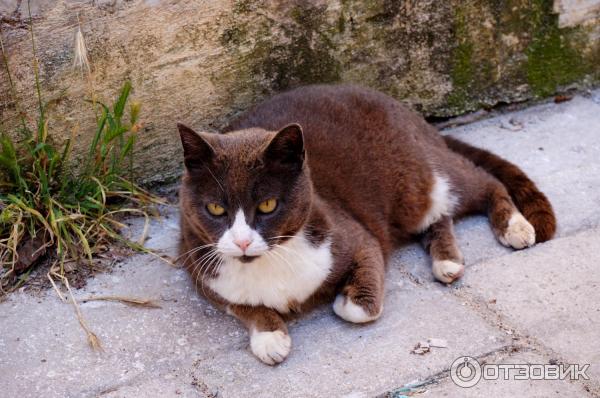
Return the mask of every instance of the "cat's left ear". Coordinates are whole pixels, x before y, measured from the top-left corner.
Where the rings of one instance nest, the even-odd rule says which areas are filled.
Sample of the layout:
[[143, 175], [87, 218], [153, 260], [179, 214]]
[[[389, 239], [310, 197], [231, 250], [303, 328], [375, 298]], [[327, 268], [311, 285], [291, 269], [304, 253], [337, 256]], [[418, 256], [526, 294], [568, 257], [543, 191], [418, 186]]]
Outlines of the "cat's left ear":
[[297, 124], [290, 124], [279, 131], [271, 141], [265, 151], [265, 161], [283, 166], [301, 169], [305, 158], [304, 139], [301, 126]]

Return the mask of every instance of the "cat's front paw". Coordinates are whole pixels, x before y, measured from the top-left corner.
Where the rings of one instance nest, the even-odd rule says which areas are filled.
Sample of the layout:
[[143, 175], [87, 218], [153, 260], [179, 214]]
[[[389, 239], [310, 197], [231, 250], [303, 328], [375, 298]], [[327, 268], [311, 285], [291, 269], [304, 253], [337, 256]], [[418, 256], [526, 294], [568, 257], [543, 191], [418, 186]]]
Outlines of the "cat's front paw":
[[517, 212], [512, 215], [509, 221], [506, 229], [503, 234], [499, 236], [499, 240], [503, 245], [517, 249], [522, 249], [534, 245], [535, 243], [536, 236], [534, 228], [520, 212]]
[[373, 321], [380, 317], [383, 309], [381, 304], [378, 309], [373, 303], [370, 309], [365, 308], [365, 306], [354, 302], [351, 298], [344, 294], [339, 294], [336, 298], [333, 305], [333, 309], [336, 314], [343, 319], [349, 322], [356, 323], [364, 323]]
[[280, 330], [273, 331], [252, 331], [250, 337], [250, 346], [253, 354], [263, 362], [269, 365], [274, 365], [283, 361], [289, 354], [291, 347], [291, 339], [288, 334]]
[[449, 260], [434, 260], [432, 266], [432, 270], [434, 275], [437, 280], [443, 283], [451, 283], [463, 276], [464, 272], [464, 265], [460, 263]]

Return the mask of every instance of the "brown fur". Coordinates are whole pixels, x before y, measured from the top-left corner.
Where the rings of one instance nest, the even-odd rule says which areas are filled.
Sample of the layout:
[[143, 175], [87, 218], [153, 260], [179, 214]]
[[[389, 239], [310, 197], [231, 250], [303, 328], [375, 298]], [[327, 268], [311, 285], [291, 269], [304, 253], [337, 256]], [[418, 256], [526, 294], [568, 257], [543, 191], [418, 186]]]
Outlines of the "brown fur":
[[[225, 307], [250, 328], [261, 331], [280, 330], [287, 333], [283, 320], [287, 315], [262, 306], [253, 307], [239, 303], [228, 303], [207, 287], [206, 280], [214, 277], [219, 267], [210, 265], [200, 273], [195, 265], [204, 252], [195, 248], [215, 242], [224, 228], [232, 224], [232, 215], [227, 215], [218, 226], [202, 210], [209, 196], [219, 195], [228, 203], [237, 203], [251, 214], [249, 224], [260, 223], [260, 218], [253, 213], [257, 198], [276, 194], [283, 196], [286, 208], [263, 227], [267, 236], [292, 235], [303, 228], [314, 245], [331, 238], [334, 264], [325, 282], [303, 303], [289, 302], [290, 312], [303, 311], [339, 293], [364, 309], [367, 314], [377, 317], [383, 305], [385, 264], [392, 250], [411, 237], [422, 233], [421, 222], [432, 206], [430, 194], [434, 181], [434, 173], [442, 173], [448, 180], [457, 203], [452, 214], [435, 221], [424, 233], [424, 242], [434, 260], [464, 261], [453, 235], [452, 218], [474, 213], [488, 213], [494, 231], [500, 237], [506, 232], [511, 215], [519, 208], [535, 228], [538, 241], [550, 239], [555, 230], [556, 222], [549, 202], [520, 169], [497, 156], [448, 137], [443, 138], [419, 116], [384, 94], [355, 86], [309, 86], [278, 95], [260, 104], [237, 119], [220, 135], [203, 134], [199, 137], [185, 126], [180, 126], [187, 170], [181, 187], [182, 231], [181, 253], [200, 289], [215, 302]], [[296, 122], [302, 127], [303, 135], [294, 126], [282, 128]]]
[[281, 330], [287, 334], [287, 326], [279, 314], [275, 311], [269, 308], [262, 306], [258, 306], [238, 305], [232, 304], [227, 307], [228, 311], [237, 318], [241, 320], [244, 325], [250, 330], [269, 331]]
[[453, 222], [451, 218], [446, 216], [439, 221], [431, 225], [426, 234], [424, 234], [423, 241], [424, 246], [434, 260], [450, 260], [459, 263], [463, 263], [464, 259], [462, 254], [456, 243], [453, 228]]

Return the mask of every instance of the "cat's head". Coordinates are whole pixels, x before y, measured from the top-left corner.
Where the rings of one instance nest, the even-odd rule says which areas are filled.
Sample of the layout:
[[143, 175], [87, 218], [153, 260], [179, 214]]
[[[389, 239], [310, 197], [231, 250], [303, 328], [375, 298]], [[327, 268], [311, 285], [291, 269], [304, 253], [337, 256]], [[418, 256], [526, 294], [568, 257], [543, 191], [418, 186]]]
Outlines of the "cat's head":
[[301, 127], [296, 124], [289, 125], [274, 133], [256, 128], [223, 134], [197, 133], [182, 124], [178, 125], [184, 151], [185, 174], [182, 181], [181, 198], [182, 210], [188, 226], [200, 242], [215, 245], [214, 249], [223, 256], [234, 257], [246, 263], [262, 255], [277, 244], [295, 235], [304, 225], [309, 214], [312, 200], [312, 187], [305, 159], [304, 141]]

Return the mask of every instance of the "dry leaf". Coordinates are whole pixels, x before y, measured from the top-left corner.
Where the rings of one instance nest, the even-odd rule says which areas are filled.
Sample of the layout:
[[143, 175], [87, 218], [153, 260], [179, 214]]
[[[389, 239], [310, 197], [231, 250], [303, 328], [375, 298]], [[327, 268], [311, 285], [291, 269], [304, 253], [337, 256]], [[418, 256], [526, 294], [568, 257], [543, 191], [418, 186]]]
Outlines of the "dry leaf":
[[33, 265], [45, 254], [46, 250], [46, 246], [43, 241], [41, 237], [38, 236], [34, 238], [28, 238], [25, 242], [21, 244], [17, 250], [18, 254], [18, 260], [15, 265], [15, 271], [19, 272], [27, 269]]
[[554, 102], [556, 103], [560, 103], [572, 100], [573, 96], [569, 95], [556, 95], [554, 98]]

